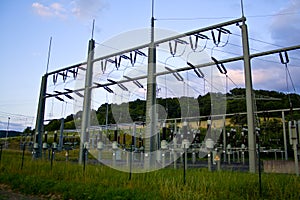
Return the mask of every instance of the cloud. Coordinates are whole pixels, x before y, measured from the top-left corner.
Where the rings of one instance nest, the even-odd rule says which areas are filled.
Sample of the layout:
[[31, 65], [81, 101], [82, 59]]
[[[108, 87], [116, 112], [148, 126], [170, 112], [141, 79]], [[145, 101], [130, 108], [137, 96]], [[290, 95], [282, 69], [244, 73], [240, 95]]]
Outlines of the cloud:
[[52, 16], [53, 13], [50, 10], [50, 8], [43, 5], [37, 2], [36, 2], [32, 4], [32, 7], [37, 14], [41, 16], [48, 17], [48, 16]]
[[229, 87], [235, 87], [235, 85], [239, 86], [240, 87], [244, 87], [245, 83], [244, 82], [244, 71], [239, 69], [227, 69], [228, 73], [228, 76], [232, 79], [234, 83], [233, 84], [230, 80], [229, 83], [228, 81]]
[[37, 2], [32, 3], [32, 7], [35, 13], [40, 16], [49, 18], [52, 17], [57, 17], [62, 19], [66, 19], [67, 17], [74, 16], [79, 19], [88, 20], [92, 19], [97, 18], [102, 11], [106, 8], [108, 4], [102, 0], [76, 0], [72, 1], [68, 4], [64, 5], [60, 3], [56, 2], [53, 3], [49, 5], [47, 5]]
[[40, 16], [45, 17], [53, 17], [66, 18], [67, 15], [66, 14], [67, 11], [66, 10], [63, 6], [62, 4], [58, 3], [52, 3], [51, 5], [47, 6], [37, 2], [34, 2], [32, 5], [34, 12]]
[[[289, 46], [300, 45], [300, 37], [297, 35], [300, 31], [300, 0], [289, 0], [286, 6], [276, 13], [271, 22], [270, 29], [271, 33], [271, 37], [275, 44], [286, 47]], [[288, 84], [286, 83], [285, 70], [283, 69], [279, 70], [274, 68], [274, 71], [272, 68], [272, 79], [268, 81], [268, 87], [274, 87], [279, 90], [283, 91], [287, 91], [287, 85], [290, 92], [294, 92], [291, 81], [288, 77]], [[300, 63], [298, 59], [294, 59], [300, 56], [299, 51], [290, 51], [288, 52], [290, 63], [289, 61], [288, 65], [291, 75], [292, 80], [296, 90], [296, 92], [299, 92], [300, 86], [300, 80], [297, 76], [300, 72]]]
[[[261, 61], [257, 62], [252, 62], [252, 76], [253, 88], [255, 89], [274, 90], [284, 92], [294, 92], [294, 87], [293, 89], [292, 83], [293, 82], [297, 93], [300, 91], [300, 79], [298, 79], [297, 75], [300, 74], [300, 67], [294, 66], [288, 66], [288, 67], [292, 80], [292, 82], [291, 81], [290, 77], [286, 77], [286, 73], [285, 66], [280, 64], [271, 64], [268, 62], [264, 62]], [[228, 88], [235, 88], [236, 86], [241, 87], [245, 87], [244, 70], [239, 68], [240, 69], [227, 69], [229, 78], [235, 82], [233, 83], [228, 79]]]
[[[9, 131], [18, 131], [22, 132], [27, 126], [21, 123], [15, 122], [10, 122], [9, 127]], [[8, 124], [9, 123], [5, 122], [0, 121], [0, 130], [6, 131], [7, 129]]]
[[278, 12], [277, 12], [275, 17], [272, 19], [270, 27], [272, 40], [273, 39], [278, 45], [286, 46], [287, 45], [291, 46], [292, 45], [298, 44], [300, 43], [300, 39], [297, 33], [300, 32], [300, 1], [296, 0], [290, 0], [287, 6], [283, 8]]
[[71, 3], [73, 4], [72, 13], [79, 18], [83, 19], [87, 19], [96, 18], [107, 6], [107, 4], [102, 0], [76, 0]]

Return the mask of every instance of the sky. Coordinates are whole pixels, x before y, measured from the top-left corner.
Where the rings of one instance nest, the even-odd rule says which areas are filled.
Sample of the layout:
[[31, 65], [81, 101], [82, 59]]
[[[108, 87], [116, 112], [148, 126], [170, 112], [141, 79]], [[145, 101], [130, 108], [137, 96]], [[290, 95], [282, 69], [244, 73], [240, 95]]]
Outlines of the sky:
[[[22, 130], [27, 126], [34, 127], [40, 89], [41, 77], [46, 73], [49, 43], [52, 36], [51, 51], [48, 72], [86, 61], [87, 57], [88, 40], [92, 37], [92, 23], [95, 18], [95, 27], [93, 36], [97, 45], [104, 43], [117, 35], [142, 28], [149, 28], [151, 15], [151, 0], [129, 0], [125, 1], [117, 0], [28, 0], [24, 1], [14, 0], [2, 0], [0, 4], [1, 47], [0, 86], [1, 90], [0, 109], [0, 129]], [[300, 0], [243, 0], [243, 10], [247, 20], [249, 35], [250, 52], [255, 53], [300, 44]], [[155, 26], [162, 29], [166, 29], [181, 33], [242, 17], [241, 0], [217, 0], [213, 1], [207, 0], [188, 0], [184, 1], [174, 0], [154, 0], [154, 8]], [[287, 85], [285, 66], [281, 64], [278, 55], [268, 56], [252, 60], [253, 89], [277, 90], [284, 92], [298, 92], [300, 88], [299, 72], [299, 50], [289, 52], [289, 60], [288, 67], [293, 83], [289, 79]], [[231, 36], [229, 43], [223, 53], [217, 52], [213, 54], [221, 59], [241, 53], [239, 32], [235, 29], [235, 35]], [[72, 110], [58, 101], [50, 100], [47, 103], [46, 117], [60, 117], [64, 115], [72, 114]], [[243, 70], [240, 63], [227, 64], [228, 75], [234, 83], [229, 83], [230, 87], [238, 86], [244, 87]], [[54, 113], [50, 114], [54, 106], [57, 107]], [[212, 54], [212, 50], [208, 50], [208, 55]]]

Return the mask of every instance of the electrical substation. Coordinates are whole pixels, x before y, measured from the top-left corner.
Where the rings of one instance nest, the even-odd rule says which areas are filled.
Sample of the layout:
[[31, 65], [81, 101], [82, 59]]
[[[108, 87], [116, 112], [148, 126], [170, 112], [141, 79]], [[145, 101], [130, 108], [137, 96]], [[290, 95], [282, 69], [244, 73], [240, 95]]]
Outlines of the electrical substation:
[[[44, 156], [43, 152], [67, 151], [66, 157], [71, 150], [70, 146], [63, 143], [63, 138], [80, 136], [78, 163], [86, 163], [88, 153], [92, 155], [101, 163], [122, 171], [131, 172], [146, 172], [156, 170], [167, 166], [177, 168], [181, 165], [188, 166], [188, 159], [193, 167], [201, 166], [198, 159], [207, 158], [205, 165], [211, 170], [215, 168], [220, 169], [226, 164], [238, 163], [246, 167], [250, 172], [254, 173], [260, 170], [260, 155], [264, 153], [273, 154], [275, 159], [288, 160], [288, 144], [293, 145], [296, 171], [298, 167], [298, 144], [300, 136], [300, 121], [289, 116], [290, 122], [286, 121], [285, 117], [300, 109], [291, 107], [281, 110], [271, 110], [267, 111], [257, 110], [256, 103], [257, 99], [252, 86], [252, 60], [271, 55], [278, 55], [276, 62], [281, 62], [288, 70], [289, 53], [300, 48], [300, 45], [253, 53], [250, 53], [247, 22], [245, 17], [239, 18], [180, 34], [160, 34], [165, 37], [157, 37], [158, 32], [154, 27], [154, 17], [151, 22], [150, 36], [145, 33], [150, 40], [144, 44], [113, 51], [97, 50], [97, 44], [93, 38], [89, 40], [88, 47], [87, 61], [47, 73], [42, 76], [36, 121], [33, 156], [38, 159]], [[228, 93], [228, 81], [234, 82], [227, 71], [226, 65], [238, 64], [244, 68], [246, 113], [226, 113], [226, 93]], [[54, 144], [48, 144], [47, 137], [44, 127], [47, 122], [46, 107], [51, 104], [75, 105], [74, 119], [76, 126], [76, 130], [64, 129], [63, 118], [60, 129], [54, 135]], [[280, 113], [283, 126], [283, 145], [279, 148], [261, 148], [260, 143], [261, 131], [258, 117], [267, 112], [272, 113]], [[137, 99], [145, 101], [145, 115], [139, 117], [137, 121], [132, 120], [128, 103]], [[196, 98], [206, 94], [210, 94], [210, 115], [201, 115], [201, 107]], [[245, 125], [226, 130], [229, 118], [237, 115], [246, 117], [247, 121]], [[106, 105], [105, 122], [99, 122], [95, 113], [99, 106], [99, 99], [104, 100]], [[168, 102], [170, 98], [179, 102], [180, 108], [176, 108], [182, 117], [172, 118], [169, 113], [173, 109]], [[234, 55], [226, 53], [226, 46], [231, 44], [231, 40], [235, 42], [239, 40], [240, 44], [234, 44], [240, 48], [239, 53]], [[110, 123], [110, 118], [114, 118], [115, 123]], [[112, 116], [107, 112], [112, 109]], [[162, 103], [158, 104], [158, 98]]]

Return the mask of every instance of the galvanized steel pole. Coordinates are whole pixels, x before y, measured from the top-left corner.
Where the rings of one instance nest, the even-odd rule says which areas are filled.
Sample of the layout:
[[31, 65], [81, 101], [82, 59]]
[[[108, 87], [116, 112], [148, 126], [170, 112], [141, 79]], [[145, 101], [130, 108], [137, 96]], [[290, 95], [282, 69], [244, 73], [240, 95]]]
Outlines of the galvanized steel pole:
[[147, 81], [146, 114], [146, 125], [145, 146], [145, 156], [147, 155], [150, 157], [147, 159], [145, 159], [145, 166], [146, 168], [150, 167], [150, 165], [154, 158], [151, 158], [154, 156], [151, 156], [151, 152], [155, 151], [155, 141], [154, 136], [156, 132], [155, 127], [156, 129], [156, 111], [155, 107], [156, 101], [156, 75], [155, 77], [156, 69], [156, 48], [154, 42], [154, 18], [152, 15], [151, 22], [151, 42], [149, 46], [148, 53], [148, 71]]
[[285, 119], [285, 115], [283, 110], [282, 112], [282, 117], [283, 131], [284, 146], [285, 158], [285, 160], [288, 160], [287, 144], [286, 132]]
[[45, 106], [45, 102], [46, 100], [45, 95], [46, 97], [47, 82], [48, 74], [45, 74], [42, 78], [40, 92], [38, 108], [37, 113], [36, 124], [35, 128], [36, 132], [35, 142], [36, 143], [38, 144], [38, 148], [35, 155], [37, 158], [42, 156], [42, 136], [44, 128], [44, 122]]
[[248, 139], [249, 161], [249, 171], [255, 173], [256, 171], [256, 156], [257, 158], [256, 151], [256, 136], [255, 132], [254, 111], [254, 103], [253, 101], [254, 99], [252, 81], [251, 69], [251, 65], [249, 49], [248, 36], [248, 32], [246, 24], [244, 20], [241, 26], [243, 50], [244, 64], [245, 86], [246, 84], [246, 100], [247, 112], [248, 134]]
[[89, 42], [88, 53], [87, 65], [85, 81], [84, 100], [83, 105], [83, 109], [81, 127], [81, 131], [80, 138], [81, 140], [80, 145], [79, 160], [79, 164], [82, 164], [83, 160], [84, 147], [84, 143], [87, 142], [86, 133], [90, 125], [90, 121], [91, 103], [91, 96], [92, 88], [91, 90], [92, 84], [93, 68], [94, 50], [95, 46], [95, 42], [92, 38]]

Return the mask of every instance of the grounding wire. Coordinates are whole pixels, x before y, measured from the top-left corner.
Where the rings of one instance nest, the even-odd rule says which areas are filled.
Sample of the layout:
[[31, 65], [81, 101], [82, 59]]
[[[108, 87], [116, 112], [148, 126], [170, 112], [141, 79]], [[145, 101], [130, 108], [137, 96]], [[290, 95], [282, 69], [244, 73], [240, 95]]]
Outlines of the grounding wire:
[[[268, 42], [258, 39], [252, 37], [248, 37], [248, 39], [254, 41], [270, 45], [277, 47], [284, 48], [284, 46], [276, 44], [269, 42]], [[242, 37], [242, 35], [236, 33], [232, 33], [232, 35], [240, 37]], [[299, 49], [294, 50], [296, 51], [300, 51]]]
[[[233, 19], [236, 17], [232, 16], [224, 16], [220, 17], [200, 17], [182, 18], [156, 18], [157, 21], [187, 21], [202, 20], [206, 20], [223, 19]], [[257, 15], [253, 15], [245, 16], [248, 18], [259, 18], [272, 17], [276, 16], [293, 15], [299, 15], [299, 13], [297, 12], [291, 12], [287, 13], [281, 13], [275, 14]]]
[[[294, 91], [296, 94], [296, 89], [294, 85], [294, 83], [289, 70], [286, 62], [285, 66], [286, 70], [286, 79], [288, 79], [289, 78]], [[288, 80], [287, 83], [288, 85]]]
[[[218, 49], [214, 49], [214, 51], [216, 51], [226, 53], [232, 55], [240, 56], [240, 54], [232, 52], [222, 50]], [[257, 57], [254, 59], [259, 60], [272, 63], [278, 64], [278, 62], [273, 60], [264, 59], [262, 58]], [[300, 66], [295, 65], [293, 64], [289, 64], [290, 68], [291, 66], [294, 67], [300, 67]], [[207, 49], [211, 49], [212, 48], [207, 47]], [[296, 58], [291, 57], [291, 58], [295, 59]]]

